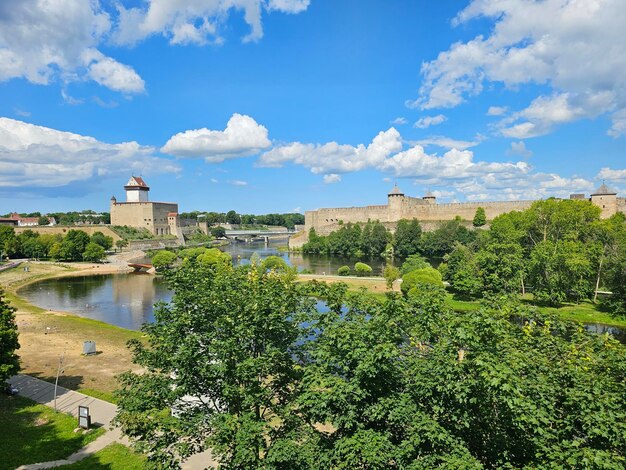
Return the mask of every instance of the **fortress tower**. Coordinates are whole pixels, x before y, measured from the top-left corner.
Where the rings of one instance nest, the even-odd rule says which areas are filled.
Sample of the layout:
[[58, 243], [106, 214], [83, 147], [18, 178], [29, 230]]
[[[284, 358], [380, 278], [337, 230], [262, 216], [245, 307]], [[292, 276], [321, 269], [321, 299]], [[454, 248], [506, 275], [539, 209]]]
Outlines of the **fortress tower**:
[[126, 202], [148, 202], [148, 194], [150, 189], [141, 177], [132, 176], [124, 187], [126, 194]]
[[403, 202], [405, 195], [399, 188], [396, 183], [389, 194], [388, 192], [388, 204], [389, 220], [399, 220], [402, 216], [402, 212]]
[[590, 199], [592, 203], [601, 209], [601, 218], [609, 218], [618, 211], [618, 202], [617, 193], [609, 188], [603, 183], [595, 192], [591, 194]]

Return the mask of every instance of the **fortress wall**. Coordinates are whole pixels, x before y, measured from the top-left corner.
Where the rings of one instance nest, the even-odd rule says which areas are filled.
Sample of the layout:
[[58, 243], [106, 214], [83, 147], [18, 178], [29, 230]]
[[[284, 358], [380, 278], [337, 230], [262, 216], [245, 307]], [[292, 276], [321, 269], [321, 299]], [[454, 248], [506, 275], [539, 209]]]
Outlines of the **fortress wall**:
[[131, 203], [119, 203], [111, 204], [111, 225], [128, 226], [138, 228], [146, 228], [152, 233], [158, 235], [169, 234], [168, 212], [178, 212], [178, 205], [174, 203], [146, 202], [133, 202]]
[[340, 220], [345, 224], [349, 223], [366, 222], [369, 220], [378, 220], [383, 222], [388, 220], [388, 212], [386, 204], [378, 206], [371, 206], [329, 209], [329, 208], [319, 209], [315, 211], [307, 211], [305, 214], [305, 231], [308, 232], [313, 226], [316, 230], [326, 230], [326, 227], [335, 226]]
[[617, 211], [621, 212], [625, 214], [626, 214], [626, 198], [617, 198], [616, 205], [616, 207]]
[[497, 216], [507, 212], [524, 210], [529, 208], [534, 201], [508, 201], [506, 202], [478, 202], [456, 203], [436, 204], [420, 206], [416, 206], [403, 211], [403, 218], [416, 218], [421, 221], [432, 221], [451, 220], [458, 216], [465, 220], [472, 220], [478, 208], [481, 207], [485, 210], [487, 220], [491, 220]]
[[69, 230], [79, 230], [84, 232], [91, 236], [96, 232], [100, 232], [107, 236], [112, 237], [114, 242], [120, 239], [121, 237], [111, 230], [108, 226], [100, 225], [90, 225], [68, 226], [41, 226], [19, 227], [14, 227], [16, 234], [19, 234], [26, 230], [31, 230], [40, 234], [51, 234], [55, 235], [58, 234], [65, 236]]

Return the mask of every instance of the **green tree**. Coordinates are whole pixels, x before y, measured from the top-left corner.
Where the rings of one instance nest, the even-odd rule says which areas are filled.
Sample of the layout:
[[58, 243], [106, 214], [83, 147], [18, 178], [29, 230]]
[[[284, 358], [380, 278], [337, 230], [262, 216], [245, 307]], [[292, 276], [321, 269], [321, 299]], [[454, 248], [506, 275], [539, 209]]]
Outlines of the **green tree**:
[[122, 239], [120, 239], [115, 241], [115, 246], [121, 251], [122, 251], [124, 247], [128, 246], [129, 244], [128, 240]]
[[212, 227], [210, 230], [211, 235], [216, 238], [222, 238], [226, 236], [226, 231], [224, 227], [218, 226], [216, 227]]
[[373, 270], [370, 266], [366, 264], [361, 262], [357, 262], [354, 266], [355, 273], [359, 276], [367, 276], [371, 275]]
[[487, 221], [486, 216], [486, 214], [484, 208], [480, 207], [478, 207], [474, 216], [473, 221], [473, 226], [476, 227], [481, 227], [485, 225]]
[[418, 254], [414, 254], [408, 256], [403, 263], [401, 267], [401, 272], [403, 275], [415, 270], [425, 268], [432, 267], [425, 258]]
[[385, 278], [388, 290], [392, 288], [395, 281], [401, 277], [401, 273], [399, 269], [393, 265], [388, 264], [385, 267], [383, 274]]
[[226, 222], [230, 224], [239, 224], [241, 223], [241, 219], [240, 215], [235, 212], [234, 210], [231, 210], [226, 213]]
[[476, 258], [476, 254], [467, 246], [458, 243], [453, 251], [444, 257], [444, 263], [439, 267], [444, 279], [450, 283], [450, 287], [457, 295], [467, 298], [474, 298], [482, 296], [484, 289], [484, 285], [482, 281], [480, 268]]
[[415, 270], [402, 276], [401, 290], [406, 295], [410, 290], [423, 284], [431, 285], [441, 287], [443, 287], [442, 276], [440, 272], [432, 267], [424, 268]]
[[4, 292], [0, 288], [0, 384], [4, 384], [5, 381], [20, 370], [19, 359], [15, 352], [20, 346], [18, 340], [18, 330], [15, 318], [15, 309], [9, 305], [4, 296]]
[[154, 267], [157, 272], [161, 272], [165, 269], [171, 267], [177, 258], [176, 254], [170, 251], [165, 250], [161, 250], [154, 254], [151, 260]]
[[404, 259], [411, 255], [418, 253], [420, 249], [420, 241], [422, 233], [422, 229], [420, 223], [415, 219], [410, 220], [402, 219], [398, 221], [393, 239], [394, 254], [400, 258]]
[[341, 276], [349, 276], [351, 272], [351, 270], [349, 266], [345, 266], [345, 265], [338, 268], [338, 275]]
[[12, 257], [19, 252], [20, 248], [18, 240], [13, 227], [5, 225], [0, 225], [0, 256], [2, 255]]
[[435, 230], [430, 232], [425, 232], [422, 237], [421, 246], [421, 251], [423, 255], [430, 257], [442, 257], [453, 250], [457, 243], [467, 245], [473, 242], [476, 237], [475, 232], [467, 229], [462, 223], [461, 219], [458, 217], [452, 220], [441, 222]]
[[289, 267], [284, 259], [278, 256], [269, 256], [263, 260], [261, 264], [261, 268], [263, 271], [274, 270], [285, 272]]
[[91, 262], [101, 262], [106, 256], [104, 248], [100, 245], [96, 243], [89, 242], [86, 246], [84, 251], [82, 255], [83, 260]]
[[83, 259], [82, 256], [90, 240], [88, 235], [84, 232], [80, 230], [74, 230], [69, 230], [61, 243], [61, 247], [58, 253], [59, 259], [69, 261], [77, 261]]
[[109, 236], [105, 236], [102, 232], [96, 231], [91, 237], [90, 241], [99, 245], [105, 250], [110, 250], [113, 245], [113, 238]]
[[209, 447], [213, 455], [224, 468], [312, 468], [314, 455], [308, 449], [307, 428], [303, 425], [301, 414], [292, 407], [301, 371], [296, 355], [302, 314], [310, 309], [313, 301], [301, 294], [296, 284], [276, 272], [261, 273], [249, 266], [232, 267], [225, 264], [208, 264], [190, 261], [166, 276], [175, 293], [171, 303], [157, 307], [154, 322], [143, 327], [148, 342], [132, 341], [134, 361], [145, 370], [140, 374], [126, 373], [121, 376], [122, 389], [118, 394], [118, 422], [141, 450], [149, 453], [149, 459], [163, 468], [172, 468], [177, 460]]
[[212, 248], [207, 250], [196, 258], [200, 263], [209, 265], [220, 264], [224, 264], [228, 265], [232, 263], [232, 259], [230, 255], [216, 248]]

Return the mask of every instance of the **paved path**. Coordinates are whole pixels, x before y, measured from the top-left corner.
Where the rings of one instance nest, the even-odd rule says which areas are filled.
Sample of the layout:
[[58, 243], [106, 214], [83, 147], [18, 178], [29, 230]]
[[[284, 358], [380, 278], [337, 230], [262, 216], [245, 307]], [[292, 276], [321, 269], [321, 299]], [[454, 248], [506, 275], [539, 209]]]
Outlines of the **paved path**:
[[[57, 391], [57, 411], [67, 413], [77, 417], [79, 406], [88, 406], [93, 423], [104, 427], [107, 431], [95, 440], [67, 458], [60, 460], [19, 466], [17, 470], [28, 470], [52, 468], [70, 464], [81, 460], [101, 450], [110, 444], [116, 442], [129, 446], [129, 440], [122, 434], [120, 429], [112, 426], [111, 422], [117, 412], [117, 405], [74, 391], [58, 386]], [[54, 384], [26, 375], [19, 374], [9, 379], [10, 383], [18, 388], [20, 395], [50, 407], [54, 407]], [[184, 470], [191, 470], [202, 469], [215, 464], [209, 451], [194, 455], [181, 465]]]

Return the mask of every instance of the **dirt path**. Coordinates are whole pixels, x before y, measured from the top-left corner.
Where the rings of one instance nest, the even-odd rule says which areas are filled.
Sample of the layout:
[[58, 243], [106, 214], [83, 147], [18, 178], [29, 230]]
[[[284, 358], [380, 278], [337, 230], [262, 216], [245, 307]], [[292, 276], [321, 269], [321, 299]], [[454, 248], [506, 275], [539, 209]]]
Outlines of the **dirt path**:
[[[17, 290], [28, 283], [52, 277], [128, 272], [127, 261], [142, 255], [142, 251], [119, 253], [108, 263], [102, 264], [30, 262], [23, 264], [17, 268], [0, 273], [0, 287], [6, 291], [8, 300], [17, 308], [16, 317], [18, 323], [20, 348], [18, 352], [21, 358], [22, 372], [52, 382], [56, 375], [60, 356], [64, 355], [63, 373], [59, 380], [59, 384], [67, 388], [97, 395], [104, 392], [104, 397], [116, 388], [115, 376], [124, 371], [137, 368], [131, 363], [131, 355], [125, 344], [131, 339], [141, 338], [141, 333], [124, 329], [63, 312], [48, 311], [32, 305], [17, 296]], [[90, 356], [82, 355], [83, 342], [87, 340], [95, 340], [98, 354]], [[28, 266], [28, 273], [23, 269]]]

